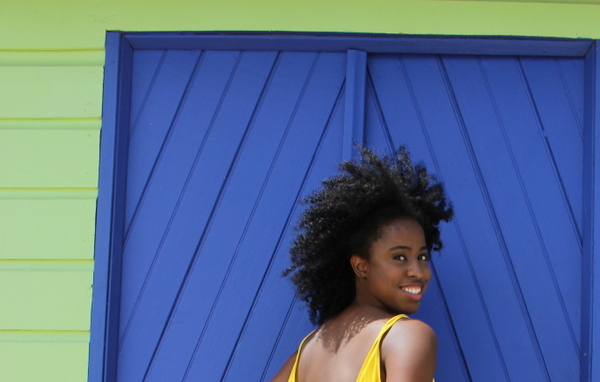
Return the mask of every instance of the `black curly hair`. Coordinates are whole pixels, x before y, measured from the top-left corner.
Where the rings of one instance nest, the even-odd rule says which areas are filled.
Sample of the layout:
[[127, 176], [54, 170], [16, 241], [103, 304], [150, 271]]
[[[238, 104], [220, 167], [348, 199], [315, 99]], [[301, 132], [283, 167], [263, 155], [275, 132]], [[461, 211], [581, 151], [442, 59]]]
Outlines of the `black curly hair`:
[[355, 287], [354, 274], [349, 260], [353, 253], [368, 259], [371, 244], [382, 236], [382, 227], [400, 218], [410, 218], [416, 220], [423, 229], [428, 250], [440, 250], [442, 246], [438, 225], [442, 220], [449, 221], [453, 214], [452, 206], [447, 202], [442, 185], [426, 169], [424, 165], [413, 165], [408, 150], [402, 145], [393, 157], [380, 157], [371, 150], [363, 147], [359, 148], [362, 157], [357, 160], [349, 160], [339, 164], [340, 174], [324, 180], [321, 187], [302, 201], [309, 206], [301, 215], [296, 228], [298, 233], [291, 245], [291, 265], [283, 274], [289, 275], [299, 298], [308, 303], [310, 321], [314, 324], [320, 325], [346, 308], [355, 299]]

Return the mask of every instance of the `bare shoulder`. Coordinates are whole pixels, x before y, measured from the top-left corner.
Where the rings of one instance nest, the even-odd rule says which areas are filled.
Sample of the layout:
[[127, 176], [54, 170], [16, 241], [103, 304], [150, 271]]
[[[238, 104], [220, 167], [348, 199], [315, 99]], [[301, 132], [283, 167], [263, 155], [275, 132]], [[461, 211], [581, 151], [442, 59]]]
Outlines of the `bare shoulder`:
[[297, 352], [294, 352], [288, 359], [283, 366], [279, 371], [273, 378], [270, 382], [287, 382], [288, 380], [296, 358]]
[[437, 344], [437, 338], [432, 328], [427, 324], [422, 321], [415, 319], [401, 319], [394, 324], [386, 336], [386, 340], [383, 342], [393, 346], [396, 345], [419, 345], [423, 344], [428, 345]]
[[425, 381], [430, 382], [434, 376], [437, 352], [437, 338], [432, 328], [424, 322], [414, 319], [403, 319], [395, 323], [387, 334], [382, 343], [381, 352], [381, 358], [384, 364], [388, 382], [405, 381]]

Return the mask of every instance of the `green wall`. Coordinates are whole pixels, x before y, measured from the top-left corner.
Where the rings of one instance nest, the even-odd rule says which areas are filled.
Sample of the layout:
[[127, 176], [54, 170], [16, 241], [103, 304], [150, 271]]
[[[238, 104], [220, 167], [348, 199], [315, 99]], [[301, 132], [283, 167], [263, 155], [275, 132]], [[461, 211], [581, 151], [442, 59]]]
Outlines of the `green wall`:
[[352, 0], [252, 0], [178, 0], [116, 1], [0, 0], [0, 381], [85, 381], [87, 377], [89, 326], [92, 283], [95, 204], [97, 181], [105, 34], [107, 30], [141, 31], [226, 30], [349, 32], [404, 34], [507, 35], [581, 38], [600, 38], [600, 1], [546, 2]]

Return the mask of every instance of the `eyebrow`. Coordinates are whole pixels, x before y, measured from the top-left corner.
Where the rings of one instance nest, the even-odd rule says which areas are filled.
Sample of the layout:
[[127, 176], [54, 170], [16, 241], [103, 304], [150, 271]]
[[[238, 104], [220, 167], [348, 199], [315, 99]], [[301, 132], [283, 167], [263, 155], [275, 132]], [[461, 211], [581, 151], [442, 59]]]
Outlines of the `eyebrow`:
[[[409, 250], [412, 248], [409, 246], [400, 245], [392, 247], [389, 250], [401, 249], [405, 249]], [[426, 250], [428, 249], [427, 246], [424, 246], [419, 249], [420, 250]]]

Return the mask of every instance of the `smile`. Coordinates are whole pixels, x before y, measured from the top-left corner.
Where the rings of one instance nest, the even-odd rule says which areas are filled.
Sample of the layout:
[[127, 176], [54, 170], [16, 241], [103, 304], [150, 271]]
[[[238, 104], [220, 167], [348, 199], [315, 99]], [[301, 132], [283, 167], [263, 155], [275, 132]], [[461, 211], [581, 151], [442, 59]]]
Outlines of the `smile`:
[[406, 292], [414, 295], [419, 294], [421, 293], [422, 289], [421, 287], [402, 287], [401, 289]]

